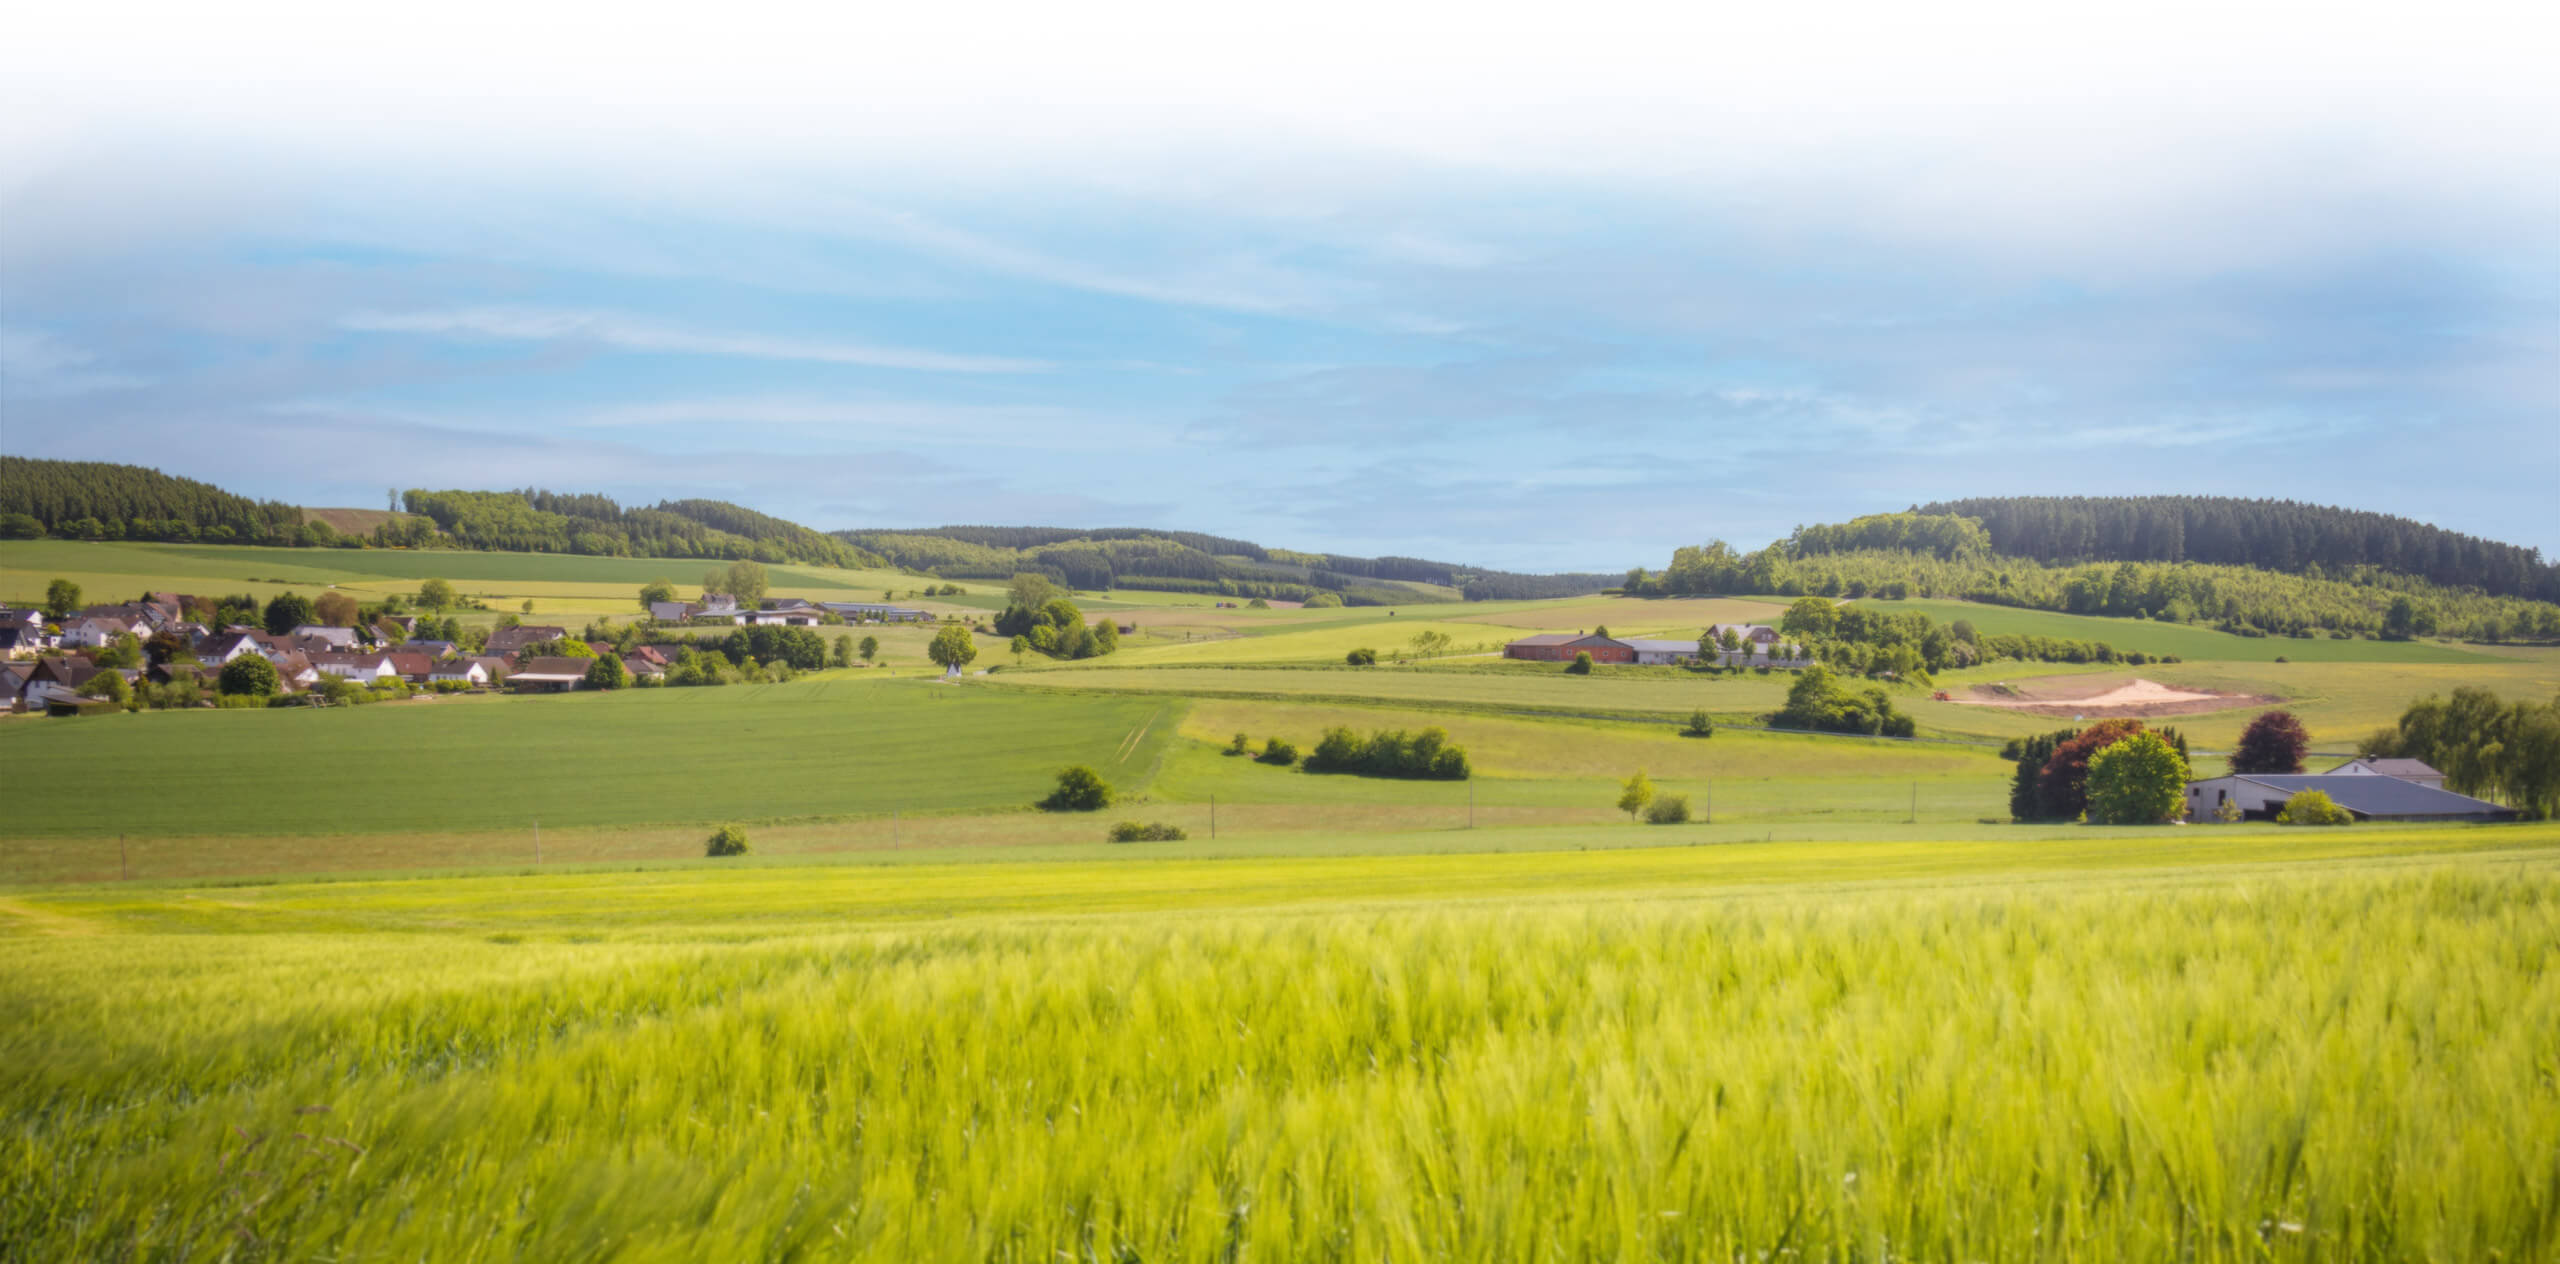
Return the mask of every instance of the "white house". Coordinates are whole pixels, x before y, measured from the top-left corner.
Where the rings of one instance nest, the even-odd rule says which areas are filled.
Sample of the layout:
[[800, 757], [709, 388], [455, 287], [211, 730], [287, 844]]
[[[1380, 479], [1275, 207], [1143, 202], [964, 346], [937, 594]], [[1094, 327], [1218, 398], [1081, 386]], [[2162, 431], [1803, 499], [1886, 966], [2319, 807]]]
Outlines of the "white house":
[[2410, 759], [2357, 758], [2331, 769], [2326, 776], [2385, 776], [2441, 790], [2445, 788], [2445, 775], [2420, 760]]
[[489, 671], [482, 661], [470, 659], [440, 661], [430, 670], [429, 679], [431, 683], [446, 682], [457, 682], [466, 683], [474, 687], [483, 687], [489, 683]]
[[196, 643], [195, 652], [199, 661], [209, 666], [217, 667], [243, 655], [260, 653], [262, 648], [257, 634], [248, 632], [225, 632], [208, 635]]
[[101, 647], [111, 644], [116, 636], [131, 633], [134, 627], [123, 618], [112, 616], [81, 616], [68, 621], [64, 626], [61, 644], [69, 648]]
[[1672, 664], [1696, 659], [1700, 652], [1700, 642], [1693, 640], [1673, 640], [1626, 638], [1624, 643], [1633, 648], [1635, 655], [1634, 662], [1639, 665]]
[[389, 655], [382, 653], [359, 653], [325, 652], [309, 656], [312, 668], [319, 673], [353, 680], [361, 684], [369, 685], [375, 681], [399, 675]]

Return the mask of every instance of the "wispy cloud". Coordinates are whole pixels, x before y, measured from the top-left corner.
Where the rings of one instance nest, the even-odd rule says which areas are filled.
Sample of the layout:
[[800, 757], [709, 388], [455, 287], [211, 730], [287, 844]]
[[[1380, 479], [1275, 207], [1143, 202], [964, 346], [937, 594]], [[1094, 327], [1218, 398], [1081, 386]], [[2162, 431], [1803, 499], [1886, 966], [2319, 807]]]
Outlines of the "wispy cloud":
[[581, 343], [628, 351], [854, 365], [905, 370], [973, 374], [1014, 374], [1044, 371], [1057, 367], [1053, 361], [963, 354], [844, 341], [826, 341], [683, 327], [612, 312], [510, 307], [471, 307], [417, 312], [356, 312], [339, 322], [343, 328], [364, 332], [427, 334], [502, 341]]
[[41, 330], [0, 325], [0, 396], [23, 398], [72, 396], [148, 386], [150, 378], [100, 367], [100, 358]]

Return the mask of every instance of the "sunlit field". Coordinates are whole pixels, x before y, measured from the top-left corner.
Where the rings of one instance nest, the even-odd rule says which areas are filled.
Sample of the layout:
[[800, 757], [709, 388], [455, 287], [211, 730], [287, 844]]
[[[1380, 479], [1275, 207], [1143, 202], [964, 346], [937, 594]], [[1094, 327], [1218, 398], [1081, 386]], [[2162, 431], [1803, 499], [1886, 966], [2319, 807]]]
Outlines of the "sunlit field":
[[2119, 861], [2079, 844], [1764, 844], [1585, 853], [680, 870], [284, 886], [67, 888], [2, 897], [0, 1251], [12, 1258], [1035, 1259], [2541, 1259], [2559, 1247], [2560, 1089], [2549, 1072], [2560, 999], [2560, 834], [2531, 828], [2208, 835], [2113, 833]]

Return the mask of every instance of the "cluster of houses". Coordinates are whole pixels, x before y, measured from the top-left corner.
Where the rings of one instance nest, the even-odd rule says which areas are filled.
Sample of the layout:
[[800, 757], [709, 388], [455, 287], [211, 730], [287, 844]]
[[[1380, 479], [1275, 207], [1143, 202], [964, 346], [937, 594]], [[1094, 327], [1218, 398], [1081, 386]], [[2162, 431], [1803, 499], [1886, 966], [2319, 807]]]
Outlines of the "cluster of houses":
[[727, 623], [739, 626], [819, 626], [830, 614], [847, 623], [932, 623], [936, 616], [923, 610], [880, 603], [850, 602], [813, 602], [798, 598], [778, 598], [754, 608], [742, 607], [731, 596], [707, 593], [699, 602], [666, 601], [649, 603], [649, 616], [661, 624]]
[[[1542, 634], [1518, 639], [1505, 645], [1505, 658], [1534, 661], [1571, 661], [1586, 652], [1594, 663], [1653, 665], [1686, 663], [1712, 656], [1718, 666], [1803, 667], [1814, 660], [1782, 651], [1796, 648], [1785, 644], [1779, 630], [1765, 624], [1712, 625], [1699, 640], [1617, 638], [1601, 633]], [[1729, 633], [1739, 645], [1736, 649], [1723, 648]]]
[[[526, 649], [569, 637], [565, 627], [535, 624], [495, 630], [478, 654], [468, 654], [452, 642], [402, 639], [387, 649], [367, 645], [359, 629], [306, 624], [280, 636], [249, 627], [208, 628], [185, 618], [188, 600], [180, 594], [154, 593], [141, 602], [89, 607], [51, 624], [40, 611], [0, 611], [0, 706], [12, 711], [76, 708], [101, 671], [118, 671], [133, 685], [192, 679], [210, 694], [224, 665], [249, 654], [264, 657], [275, 667], [281, 691], [308, 692], [330, 676], [368, 685], [394, 678], [414, 687], [509, 688], [526, 692], [567, 690], [579, 687], [595, 659], [564, 656], [527, 656]], [[184, 640], [193, 658], [122, 667], [102, 666], [103, 650], [127, 634], [145, 642], [165, 632]], [[683, 645], [644, 645], [625, 655], [606, 642], [589, 642], [596, 656], [618, 655], [632, 678], [661, 676], [683, 650]], [[375, 625], [381, 633], [414, 631], [414, 619], [385, 617]]]
[[2186, 789], [2187, 820], [2198, 822], [2217, 821], [2226, 804], [2236, 804], [2243, 820], [2272, 820], [2296, 794], [2317, 789], [2359, 820], [2429, 821], [2440, 820], [2503, 820], [2517, 818], [2519, 811], [2445, 789], [2445, 774], [2416, 759], [2358, 758], [2319, 774], [2235, 774], [2189, 782]]

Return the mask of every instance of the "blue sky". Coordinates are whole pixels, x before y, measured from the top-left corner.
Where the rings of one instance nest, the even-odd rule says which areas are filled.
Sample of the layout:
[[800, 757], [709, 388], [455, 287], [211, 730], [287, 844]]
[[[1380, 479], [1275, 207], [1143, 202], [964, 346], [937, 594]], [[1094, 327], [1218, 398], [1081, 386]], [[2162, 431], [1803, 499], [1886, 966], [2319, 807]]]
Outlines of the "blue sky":
[[1208, 26], [1184, 9], [1117, 8], [960, 26], [807, 24], [787, 13], [692, 30], [465, 9], [433, 31], [375, 29], [340, 11], [169, 12], [110, 31], [77, 14], [40, 17], [0, 73], [0, 451], [140, 463], [301, 504], [379, 505], [390, 485], [602, 490], [627, 502], [714, 495], [825, 528], [974, 522], [1179, 526], [1303, 548], [1428, 556], [1517, 569], [1624, 569], [1713, 537], [1753, 547], [1802, 524], [1961, 495], [2198, 493], [2288, 497], [2398, 513], [2560, 554], [2560, 160], [2554, 96], [2521, 9], [2452, 9], [2420, 31], [2325, 10], [2321, 25], [2169, 7], [2134, 31], [2069, 27], [2038, 9], [1831, 10], [1741, 24], [1606, 8], [1563, 28], [1538, 10], [1303, 10], [1281, 24]]

